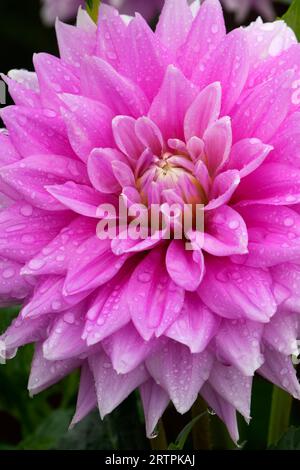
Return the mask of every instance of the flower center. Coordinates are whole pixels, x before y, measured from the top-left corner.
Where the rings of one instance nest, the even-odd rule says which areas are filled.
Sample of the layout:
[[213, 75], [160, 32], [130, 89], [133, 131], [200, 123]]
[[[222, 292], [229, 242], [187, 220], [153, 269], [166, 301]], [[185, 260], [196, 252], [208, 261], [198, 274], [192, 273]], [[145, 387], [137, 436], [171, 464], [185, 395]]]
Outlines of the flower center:
[[154, 156], [153, 161], [137, 180], [137, 186], [142, 196], [143, 201], [148, 204], [154, 203], [161, 204], [165, 202], [170, 202], [170, 199], [187, 204], [200, 204], [204, 203], [206, 198], [202, 187], [194, 175], [194, 164], [190, 158], [186, 155], [179, 155], [169, 152], [164, 152], [161, 157]]

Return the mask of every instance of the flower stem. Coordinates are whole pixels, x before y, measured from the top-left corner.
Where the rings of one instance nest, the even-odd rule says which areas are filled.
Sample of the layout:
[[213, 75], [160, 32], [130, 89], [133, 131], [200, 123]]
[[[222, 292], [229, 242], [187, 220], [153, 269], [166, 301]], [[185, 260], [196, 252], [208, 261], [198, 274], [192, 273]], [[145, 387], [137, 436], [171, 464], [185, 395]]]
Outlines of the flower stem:
[[284, 433], [288, 428], [290, 420], [290, 416], [292, 404], [292, 397], [287, 392], [275, 386], [273, 388], [271, 410], [268, 437], [268, 446], [275, 445], [279, 440]]

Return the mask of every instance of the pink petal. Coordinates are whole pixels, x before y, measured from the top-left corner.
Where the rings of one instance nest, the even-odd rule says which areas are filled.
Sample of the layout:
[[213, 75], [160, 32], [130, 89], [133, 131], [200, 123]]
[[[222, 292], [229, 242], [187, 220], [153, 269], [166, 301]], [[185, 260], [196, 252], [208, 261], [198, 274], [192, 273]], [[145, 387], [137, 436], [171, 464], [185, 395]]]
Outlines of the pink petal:
[[202, 138], [205, 132], [219, 117], [221, 105], [221, 88], [219, 82], [215, 82], [201, 91], [191, 105], [186, 114], [184, 122], [184, 132], [186, 141], [196, 136]]
[[180, 343], [184, 344], [190, 348], [191, 353], [199, 353], [204, 351], [217, 332], [220, 322], [220, 318], [214, 314], [205, 306], [197, 295], [192, 293], [191, 294], [187, 293], [185, 297], [185, 302], [179, 317], [166, 332], [166, 336]]
[[83, 353], [88, 351], [88, 347], [85, 341], [81, 339], [83, 328], [83, 321], [86, 310], [86, 305], [82, 303], [63, 313], [57, 320], [55, 320], [51, 328], [48, 332], [47, 338], [43, 345], [43, 354], [46, 359], [51, 361], [70, 359], [76, 357], [80, 357]]
[[189, 79], [194, 71], [195, 66], [208, 52], [211, 53], [218, 45], [226, 33], [222, 9], [218, 0], [206, 0], [206, 2], [202, 4], [193, 23], [185, 42], [178, 52], [178, 61], [182, 70]]
[[123, 265], [127, 258], [127, 255], [119, 256], [115, 256], [112, 252], [110, 246], [110, 240], [103, 241], [94, 236], [83, 242], [73, 255], [73, 259], [70, 264], [64, 286], [64, 292], [68, 295], [73, 295], [87, 290], [94, 289], [104, 284], [114, 277]]
[[90, 413], [97, 405], [97, 399], [95, 387], [94, 379], [87, 361], [85, 361], [81, 369], [81, 374], [80, 378], [79, 391], [78, 395], [75, 415], [73, 417], [70, 427], [71, 428], [73, 427]]
[[203, 138], [205, 145], [205, 152], [208, 164], [208, 168], [211, 174], [217, 172], [224, 164], [227, 160], [229, 156], [232, 144], [232, 139], [231, 122], [229, 117], [225, 117], [220, 119], [214, 123], [208, 128], [204, 134]]
[[178, 50], [185, 42], [188, 33], [191, 27], [193, 19], [191, 10], [187, 4], [186, 0], [166, 0], [156, 29], [156, 35], [166, 47], [171, 61], [175, 59]]
[[144, 341], [135, 328], [132, 323], [128, 323], [127, 325], [117, 331], [109, 337], [104, 340], [102, 344], [106, 354], [110, 357], [113, 367], [118, 374], [126, 374], [132, 371], [141, 364], [154, 349], [158, 347], [158, 340]]
[[273, 267], [271, 270], [273, 280], [279, 285], [284, 294], [283, 305], [281, 306], [291, 312], [295, 312], [300, 313], [300, 267], [298, 264], [286, 263], [281, 264]]
[[165, 55], [161, 46], [160, 42], [146, 22], [137, 12], [136, 15], [129, 24], [127, 28], [127, 35], [125, 40], [127, 47], [127, 54], [128, 68], [130, 72], [130, 78], [138, 84], [142, 83], [144, 93], [151, 102], [159, 89], [164, 76], [165, 62]]
[[62, 228], [70, 222], [71, 218], [70, 214], [48, 212], [35, 208], [24, 202], [18, 202], [7, 209], [1, 211], [0, 216], [0, 254], [19, 262], [27, 261], [34, 256], [59, 233]]
[[201, 394], [211, 408], [219, 417], [225, 424], [228, 430], [233, 441], [237, 443], [239, 439], [239, 435], [238, 426], [235, 407], [233, 406], [225, 400], [210, 386], [209, 382], [206, 382], [201, 390]]
[[[264, 144], [258, 139], [252, 138], [250, 139], [244, 139], [234, 144], [231, 150], [230, 156], [225, 165], [225, 169], [235, 169], [239, 170], [241, 178], [245, 177], [257, 169], [264, 161], [271, 151], [272, 151], [273, 147], [269, 145]], [[272, 161], [273, 159], [273, 153], [272, 155]]]
[[59, 49], [61, 59], [73, 68], [79, 68], [82, 58], [86, 55], [94, 55], [96, 47], [96, 36], [94, 32], [89, 32], [81, 28], [76, 27], [60, 22], [62, 21], [57, 20], [55, 26]]
[[86, 57], [81, 68], [81, 86], [83, 95], [99, 101], [112, 110], [114, 114], [126, 115], [130, 115], [134, 117], [139, 117], [146, 114], [149, 108], [149, 104], [146, 97], [139, 87], [129, 80], [120, 75], [107, 63], [100, 59], [93, 57]]
[[64, 227], [58, 235], [48, 244], [43, 243], [43, 249], [22, 268], [22, 274], [29, 275], [43, 275], [56, 274], [54, 275], [66, 274], [69, 265], [74, 255], [74, 249], [76, 250], [81, 244], [95, 233], [96, 229], [96, 224], [95, 220], [79, 217]]
[[242, 254], [248, 252], [248, 236], [246, 224], [240, 214], [230, 207], [225, 205], [214, 210], [206, 212], [205, 221], [205, 228], [203, 250], [215, 256], [227, 256], [235, 254]]
[[60, 361], [48, 361], [44, 358], [41, 344], [37, 343], [35, 349], [35, 351], [31, 367], [31, 371], [29, 379], [28, 388], [30, 395], [33, 396], [39, 393], [62, 379], [72, 371], [80, 366], [81, 362], [80, 360], [76, 358]]
[[18, 191], [22, 195], [26, 201], [36, 207], [50, 211], [65, 210], [67, 209], [46, 191], [45, 185], [61, 184], [69, 180], [71, 180], [77, 183], [84, 184], [88, 182], [86, 169], [81, 162], [61, 156], [55, 155], [55, 165], [53, 165], [53, 155], [44, 155], [41, 157], [36, 155], [4, 167], [0, 171], [0, 175], [3, 180]]
[[197, 88], [183, 76], [182, 72], [173, 65], [167, 68], [163, 83], [157, 95], [152, 102], [149, 112], [150, 119], [155, 122], [161, 131], [165, 140], [169, 138], [175, 138], [183, 139], [184, 135], [183, 128], [184, 119], [187, 111], [197, 94]]
[[144, 116], [138, 119], [135, 124], [135, 131], [136, 135], [141, 142], [144, 146], [151, 149], [152, 153], [158, 156], [161, 155], [162, 150], [164, 145], [162, 136], [159, 128], [148, 118]]
[[241, 373], [236, 367], [223, 365], [219, 362], [215, 362], [212, 368], [209, 380], [210, 385], [223, 399], [229, 403], [244, 416], [246, 420], [250, 420], [251, 389], [252, 383], [252, 377], [248, 377]]
[[292, 106], [292, 96], [295, 91], [292, 87], [292, 83], [296, 80], [293, 70], [288, 70], [274, 78], [254, 88], [242, 101], [236, 108], [232, 118], [232, 125], [234, 140], [235, 142], [244, 138], [255, 137], [261, 139], [263, 142], [268, 143], [284, 120]]
[[62, 94], [60, 97], [65, 105], [62, 109], [62, 113], [67, 129], [70, 143], [75, 153], [85, 162], [86, 162], [91, 151], [97, 147], [111, 147], [113, 144], [113, 139], [111, 127], [111, 122], [113, 115], [110, 109], [98, 102], [81, 96], [66, 94]]
[[265, 346], [264, 354], [265, 358], [265, 362], [261, 368], [260, 368], [259, 372], [263, 377], [285, 390], [296, 399], [300, 399], [300, 385], [297, 377], [296, 370], [292, 362], [291, 357], [280, 353], [272, 348]]
[[28, 303], [23, 308], [21, 312], [23, 318], [33, 318], [49, 314], [55, 314], [64, 311], [77, 304], [86, 296], [90, 293], [90, 291], [79, 294], [66, 297], [63, 293], [64, 278], [59, 276], [47, 276], [46, 278], [42, 278], [36, 286], [32, 297]]
[[135, 119], [127, 116], [118, 116], [113, 119], [112, 123], [114, 138], [116, 143], [121, 152], [122, 152], [128, 157], [129, 161], [135, 163], [145, 149], [144, 147], [136, 135], [135, 128]]
[[206, 259], [206, 274], [198, 290], [198, 294], [205, 304], [214, 312], [223, 317], [231, 319], [245, 318], [263, 323], [267, 323], [276, 311], [277, 306], [272, 293], [272, 281], [269, 273], [259, 269], [236, 265], [224, 259], [221, 261], [215, 258]]
[[102, 3], [100, 6], [98, 18], [97, 38], [96, 47], [96, 55], [100, 57], [113, 66], [114, 69], [122, 73], [128, 70], [128, 66], [126, 62], [127, 50], [128, 46], [126, 40], [126, 27], [124, 22], [116, 9]]
[[89, 186], [83, 185], [79, 185], [73, 182], [68, 182], [62, 185], [55, 185], [47, 186], [46, 188], [49, 193], [69, 209], [79, 214], [90, 217], [96, 217], [98, 207], [102, 204], [111, 204], [117, 201], [113, 199], [102, 195]]
[[125, 266], [122, 271], [110, 281], [100, 288], [97, 292], [95, 297], [92, 301], [87, 312], [87, 316], [85, 328], [83, 333], [83, 337], [89, 346], [97, 343], [120, 329], [130, 322], [130, 314], [127, 299], [127, 294], [128, 284], [127, 279], [133, 268]]
[[130, 279], [128, 289], [128, 302], [133, 322], [138, 331], [145, 340], [149, 340], [155, 334], [160, 337], [164, 332], [176, 319], [180, 313], [184, 300], [184, 290], [176, 285], [170, 278], [166, 270], [162, 264], [162, 259], [164, 256], [164, 251], [159, 248], [155, 248], [139, 264]]
[[112, 169], [112, 161], [126, 161], [126, 157], [115, 149], [108, 149], [97, 149], [93, 150], [89, 157], [88, 162], [88, 172], [90, 180], [94, 187], [96, 189], [102, 193], [109, 194], [115, 193], [119, 193], [121, 189], [120, 185], [115, 176]]
[[265, 325], [263, 335], [264, 340], [268, 343], [270, 347], [287, 356], [293, 355], [298, 356], [298, 345], [297, 341], [298, 335], [298, 315], [293, 313], [288, 313], [284, 311], [279, 310], [274, 316], [271, 321], [271, 322]]
[[274, 136], [272, 140], [272, 146], [275, 148], [270, 156], [269, 161], [284, 164], [289, 166], [293, 166], [299, 169], [300, 167], [300, 157], [299, 153], [300, 137], [300, 129], [299, 125], [300, 119], [300, 112], [296, 112], [286, 118]]
[[247, 226], [248, 230], [249, 243], [248, 246], [249, 252], [245, 260], [247, 265], [257, 267], [265, 268], [289, 261], [293, 262], [295, 258], [300, 258], [300, 215], [293, 210], [283, 206], [266, 206], [262, 205], [256, 206], [251, 205], [246, 207], [241, 207], [239, 211]]
[[30, 108], [15, 106], [9, 106], [1, 110], [1, 116], [9, 132], [12, 142], [17, 150], [23, 157], [27, 157], [35, 155], [41, 155], [45, 154], [50, 155], [56, 154], [70, 157], [74, 157], [74, 153], [70, 146], [64, 124], [61, 118], [53, 110], [46, 110], [34, 109], [34, 111]]
[[243, 374], [246, 376], [253, 376], [256, 370], [263, 364], [264, 360], [260, 350], [261, 338], [263, 331], [263, 325], [247, 320], [223, 320], [220, 328], [216, 336], [216, 349], [218, 358], [228, 364], [233, 365]]
[[[185, 346], [171, 340], [165, 346], [151, 356], [146, 361], [146, 365], [149, 372], [156, 382], [159, 385], [167, 392], [177, 411], [182, 414], [189, 410], [197, 398], [202, 386], [209, 376], [212, 364], [212, 356], [207, 352], [199, 354], [191, 354], [189, 349]], [[167, 375], [165, 371], [168, 371]]]
[[285, 205], [300, 203], [300, 170], [289, 166], [277, 163], [265, 163], [259, 167], [256, 171], [252, 173], [242, 180], [234, 196], [234, 201], [238, 202], [242, 205], [265, 204], [274, 205]]
[[9, 259], [0, 256], [0, 293], [1, 299], [0, 304], [2, 307], [13, 304], [19, 304], [27, 297], [32, 293], [34, 282], [34, 280], [30, 279], [26, 279], [21, 275], [20, 271], [21, 265], [18, 263]]
[[210, 194], [210, 199], [208, 203], [205, 207], [206, 212], [207, 211], [218, 208], [229, 202], [232, 196], [235, 192], [240, 183], [240, 176], [238, 170], [229, 170], [219, 174], [214, 180]]
[[189, 251], [186, 249], [184, 241], [180, 240], [172, 240], [168, 248], [166, 258], [166, 264], [167, 270], [172, 280], [179, 286], [188, 291], [196, 291], [203, 278], [204, 272], [204, 261], [202, 253], [199, 252], [200, 255], [196, 259], [194, 251]]
[[145, 368], [139, 367], [127, 374], [116, 374], [109, 359], [105, 353], [101, 352], [90, 357], [89, 362], [95, 381], [99, 410], [102, 419], [111, 412], [139, 386], [149, 378]]
[[146, 424], [146, 429], [147, 437], [151, 438], [159, 420], [167, 407], [169, 402], [169, 397], [167, 393], [151, 379], [141, 385], [140, 390], [143, 406]]
[[44, 107], [56, 111], [60, 110], [61, 102], [58, 95], [60, 93], [65, 93], [78, 94], [80, 90], [80, 83], [78, 78], [72, 71], [69, 66], [60, 60], [60, 59], [49, 54], [41, 53], [34, 55], [33, 60], [39, 83], [41, 101]]
[[245, 32], [240, 28], [233, 31], [226, 35], [222, 41], [218, 45], [217, 49], [212, 54], [208, 53], [206, 58], [200, 62], [199, 66], [195, 70], [192, 78], [194, 82], [202, 88], [210, 83], [217, 81], [221, 82], [222, 94], [222, 115], [227, 115], [236, 103], [244, 87], [248, 77], [249, 65], [249, 56], [247, 40]]
[[47, 329], [49, 325], [50, 321], [50, 316], [43, 316], [39, 318], [29, 318], [23, 319], [20, 314], [12, 323], [4, 333], [4, 334], [0, 336], [0, 340], [4, 342], [7, 351], [12, 351], [20, 347], [30, 343], [37, 342], [41, 341], [45, 339], [47, 335]]

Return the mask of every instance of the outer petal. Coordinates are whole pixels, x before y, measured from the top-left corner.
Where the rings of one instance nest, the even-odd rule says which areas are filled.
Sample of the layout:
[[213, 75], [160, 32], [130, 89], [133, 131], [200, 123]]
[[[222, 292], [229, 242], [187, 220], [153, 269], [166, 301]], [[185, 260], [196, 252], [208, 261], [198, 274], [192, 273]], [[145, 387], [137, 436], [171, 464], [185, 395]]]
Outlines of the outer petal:
[[[293, 210], [283, 206], [278, 206], [253, 205], [245, 207], [241, 207], [239, 211], [247, 226], [249, 239], [248, 248], [249, 252], [247, 256], [240, 258], [240, 262], [246, 262], [246, 265], [263, 268], [273, 266], [279, 263], [292, 262], [296, 259], [300, 259], [300, 215]], [[239, 263], [239, 257], [235, 260]]]
[[45, 245], [49, 243], [72, 218], [69, 213], [64, 214], [60, 213], [47, 212], [33, 207], [23, 202], [18, 202], [7, 209], [3, 210], [0, 214], [0, 254], [14, 260], [22, 263], [27, 261], [38, 253]]
[[203, 384], [208, 378], [211, 370], [212, 362], [212, 356], [207, 352], [199, 354], [191, 354], [189, 348], [174, 341], [170, 340], [167, 345], [154, 354], [146, 360], [146, 365], [151, 375], [154, 379], [168, 394], [178, 412], [183, 414], [189, 410], [197, 398]]
[[33, 396], [39, 393], [59, 381], [75, 369], [79, 367], [82, 361], [76, 358], [69, 359], [64, 361], [48, 361], [44, 358], [41, 344], [37, 343], [31, 367], [31, 371], [29, 379], [28, 387], [30, 395]]
[[277, 306], [272, 293], [272, 283], [271, 276], [266, 272], [262, 270], [236, 265], [227, 261], [222, 261], [211, 258], [206, 261], [206, 274], [198, 290], [198, 294], [205, 304], [212, 310], [219, 315], [230, 319], [246, 318], [264, 323], [269, 321], [276, 311]]
[[149, 107], [148, 101], [141, 89], [129, 80], [120, 75], [107, 63], [100, 59], [93, 57], [87, 57], [81, 68], [81, 85], [83, 94], [88, 97], [93, 99], [98, 100], [112, 110], [114, 114], [130, 115], [136, 117], [147, 114]]
[[234, 196], [234, 202], [240, 202], [241, 205], [265, 204], [276, 205], [286, 205], [300, 203], [300, 170], [289, 166], [277, 163], [266, 163], [242, 180]]
[[156, 29], [156, 34], [160, 40], [167, 48], [170, 60], [174, 60], [177, 52], [179, 48], [185, 41], [193, 20], [192, 13], [186, 1], [187, 0], [166, 0]]
[[160, 418], [165, 410], [169, 402], [169, 397], [167, 393], [158, 385], [151, 379], [146, 382], [140, 387], [140, 391], [142, 399], [146, 424], [146, 429], [147, 437], [150, 439], [154, 431]]
[[64, 287], [64, 293], [67, 295], [71, 295], [86, 291], [87, 290], [94, 289], [104, 284], [114, 277], [123, 265], [127, 258], [127, 255], [119, 256], [115, 256], [112, 252], [110, 246], [110, 240], [103, 241], [94, 236], [83, 243], [76, 251], [70, 264]]
[[1, 116], [10, 134], [10, 137], [15, 147], [22, 156], [25, 157], [44, 154], [51, 155], [55, 154], [73, 157], [74, 153], [70, 146], [67, 136], [65, 126], [62, 120], [55, 111], [47, 109], [43, 110], [37, 109], [32, 110], [30, 107], [9, 106], [1, 110]]
[[109, 359], [105, 353], [101, 352], [90, 357], [89, 362], [95, 381], [98, 404], [99, 409], [102, 419], [113, 410], [135, 389], [148, 379], [148, 375], [144, 367], [139, 367], [128, 374], [118, 374], [115, 372]]
[[199, 353], [204, 351], [217, 332], [221, 319], [207, 308], [196, 294], [186, 294], [185, 298], [185, 302], [179, 317], [166, 332], [166, 336], [180, 343], [184, 344], [190, 348], [191, 353]]
[[67, 129], [70, 143], [75, 153], [85, 162], [86, 162], [89, 155], [92, 150], [97, 147], [109, 147], [113, 145], [113, 139], [111, 127], [111, 122], [113, 114], [108, 107], [96, 101], [81, 96], [66, 94], [59, 95], [65, 105], [62, 109], [62, 113]]
[[39, 208], [50, 211], [63, 210], [67, 209], [48, 193], [44, 186], [54, 184], [60, 184], [70, 180], [80, 184], [84, 184], [88, 182], [85, 166], [79, 161], [56, 155], [55, 158], [55, 165], [53, 165], [53, 155], [48, 155], [38, 156], [36, 155], [2, 168], [0, 171], [0, 175], [3, 180], [17, 190], [23, 196], [26, 201]]
[[94, 234], [96, 230], [96, 222], [91, 219], [81, 217], [77, 218], [68, 225], [62, 229], [60, 233], [48, 244], [44, 244], [44, 248], [22, 268], [22, 274], [29, 275], [43, 275], [56, 274], [54, 275], [66, 274], [70, 263], [74, 255], [74, 250], [86, 240]]
[[225, 424], [234, 442], [237, 442], [239, 438], [239, 434], [235, 407], [225, 400], [218, 393], [218, 392], [213, 389], [208, 382], [204, 384], [201, 390], [201, 394], [204, 398], [208, 404]]
[[217, 356], [225, 362], [234, 366], [238, 369], [246, 376], [253, 376], [256, 370], [263, 364], [264, 360], [260, 350], [261, 339], [263, 330], [263, 326], [256, 322], [248, 321], [249, 320], [229, 321], [223, 320], [222, 325], [217, 334], [216, 339]]
[[219, 0], [206, 0], [206, 2], [202, 4], [193, 23], [185, 42], [179, 50], [178, 53], [178, 61], [182, 70], [188, 78], [190, 78], [196, 65], [207, 53], [211, 53], [217, 46], [225, 35], [226, 33], [222, 9]]
[[226, 35], [218, 46], [217, 51], [213, 52], [212, 54], [208, 53], [204, 60], [200, 62], [192, 77], [193, 81], [202, 88], [210, 83], [217, 81], [221, 82], [222, 92], [222, 115], [227, 115], [236, 103], [243, 89], [248, 77], [249, 65], [249, 53], [246, 35], [242, 29], [237, 29]]
[[273, 348], [279, 352], [288, 356], [293, 355], [298, 356], [299, 352], [298, 351], [297, 338], [298, 340], [298, 314], [290, 313], [283, 311], [279, 309], [278, 313], [274, 316], [269, 324], [265, 325], [263, 335], [264, 340]]
[[87, 361], [85, 361], [81, 369], [81, 375], [75, 415], [73, 417], [70, 427], [71, 428], [74, 426], [89, 414], [97, 405], [97, 399], [95, 387], [94, 379]]
[[62, 185], [55, 185], [47, 186], [47, 191], [65, 206], [75, 212], [88, 217], [97, 217], [97, 209], [102, 204], [112, 204], [118, 201], [110, 197], [105, 197], [89, 186], [83, 185], [79, 185], [73, 182], [68, 182]]
[[131, 322], [125, 326], [103, 341], [103, 347], [105, 351], [110, 358], [114, 368], [118, 374], [125, 374], [130, 372], [140, 365], [153, 350], [158, 347], [160, 340], [144, 341]]
[[232, 366], [223, 365], [219, 362], [215, 362], [212, 367], [211, 373], [209, 379], [209, 383], [214, 390], [225, 400], [235, 407], [245, 418], [246, 420], [250, 419], [251, 390], [252, 382], [252, 377], [245, 377], [236, 367]]
[[267, 379], [281, 388], [287, 391], [291, 395], [298, 400], [300, 399], [300, 385], [297, 378], [296, 371], [293, 365], [292, 361], [290, 357], [280, 353], [266, 345], [264, 352], [265, 362], [258, 372]]

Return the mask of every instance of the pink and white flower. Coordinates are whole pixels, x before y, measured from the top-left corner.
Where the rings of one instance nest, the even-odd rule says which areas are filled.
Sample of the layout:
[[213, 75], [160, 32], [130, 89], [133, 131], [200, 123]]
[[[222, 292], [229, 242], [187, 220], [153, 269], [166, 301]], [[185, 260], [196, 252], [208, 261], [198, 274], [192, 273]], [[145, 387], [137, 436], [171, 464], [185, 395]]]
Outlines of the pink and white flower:
[[[60, 59], [44, 53], [34, 56], [35, 73], [12, 71], [6, 79], [15, 104], [0, 112], [8, 131], [0, 133], [0, 181], [3, 207], [0, 217], [0, 291], [2, 304], [23, 303], [21, 313], [0, 339], [11, 357], [21, 345], [34, 342], [36, 346], [29, 383], [30, 394], [37, 394], [80, 366], [82, 371], [77, 409], [72, 423], [78, 422], [97, 405], [103, 418], [137, 388], [141, 390], [148, 436], [171, 400], [179, 413], [187, 412], [200, 393], [226, 424], [235, 442], [238, 438], [236, 410], [249, 421], [252, 379], [255, 371], [300, 399], [300, 389], [290, 355], [297, 353], [300, 277], [300, 95], [300, 48], [292, 31], [281, 21], [264, 24], [259, 20], [247, 28], [240, 28], [226, 34], [221, 6], [218, 0], [206, 0], [200, 8], [197, 1], [189, 7], [186, 0], [167, 0], [154, 33], [139, 14], [126, 23], [111, 6], [101, 5], [97, 27], [81, 9], [76, 27], [57, 22]], [[183, 240], [104, 240], [96, 237], [97, 209], [103, 203], [115, 204], [121, 194], [128, 202], [205, 204], [205, 234], [191, 231], [185, 235], [197, 249], [187, 252]]]

